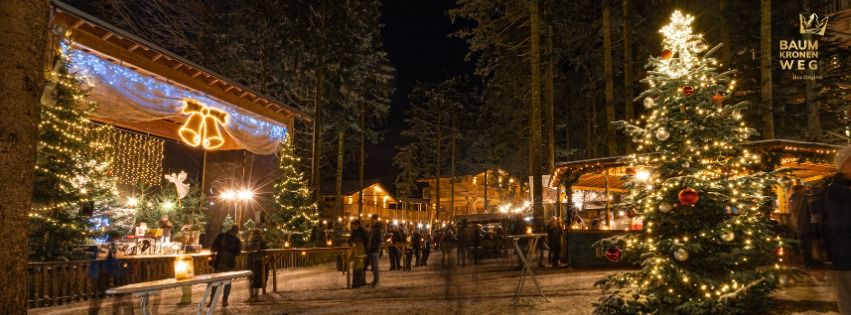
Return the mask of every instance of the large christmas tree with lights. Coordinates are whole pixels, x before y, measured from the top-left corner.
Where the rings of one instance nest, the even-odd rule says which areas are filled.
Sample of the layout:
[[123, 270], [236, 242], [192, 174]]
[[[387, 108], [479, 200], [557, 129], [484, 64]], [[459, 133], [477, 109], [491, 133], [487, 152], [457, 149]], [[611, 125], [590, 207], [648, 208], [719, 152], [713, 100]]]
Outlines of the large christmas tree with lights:
[[288, 239], [288, 235], [291, 236], [292, 245], [304, 245], [309, 241], [311, 229], [315, 226], [319, 218], [317, 206], [313, 200], [313, 196], [309, 188], [310, 186], [305, 182], [303, 173], [297, 169], [300, 158], [295, 155], [295, 149], [291, 140], [287, 139], [281, 143], [278, 154], [281, 179], [275, 186], [275, 198], [278, 208], [270, 217], [272, 228], [267, 229], [267, 235], [274, 244], [279, 244], [280, 241]]
[[622, 125], [632, 137], [640, 153], [628, 158], [632, 166], [651, 176], [634, 176], [628, 180], [630, 191], [623, 206], [635, 210], [644, 221], [645, 233], [609, 238], [598, 243], [610, 258], [640, 262], [641, 270], [612, 275], [598, 283], [604, 290], [604, 295], [596, 305], [595, 314], [754, 314], [767, 305], [766, 297], [776, 286], [776, 273], [782, 260], [774, 253], [782, 253], [783, 243], [774, 232], [768, 216], [769, 198], [763, 193], [774, 183], [772, 175], [757, 171], [760, 158], [741, 146], [754, 133], [741, 118], [745, 103], [727, 103], [735, 84], [732, 71], [718, 72], [719, 63], [711, 56], [721, 45], [709, 49], [701, 35], [692, 34], [693, 17], [677, 12], [673, 13], [670, 23], [661, 29], [664, 49], [659, 57], [650, 57], [648, 76], [643, 81], [650, 87], [639, 96], [648, 111], [642, 124], [627, 122]]
[[96, 105], [86, 101], [83, 83], [73, 74], [68, 72], [68, 61], [65, 55], [61, 55], [50, 75], [48, 84], [42, 101], [37, 160], [34, 175], [33, 208], [30, 212], [30, 234], [29, 238], [30, 256], [31, 260], [62, 260], [84, 258], [86, 254], [78, 249], [98, 231], [91, 231], [94, 224], [90, 221], [94, 216], [111, 208], [117, 200], [116, 180], [109, 173], [111, 162], [108, 158], [110, 145], [97, 139], [103, 139], [102, 133], [109, 132], [109, 126], [94, 124], [87, 119], [87, 113]]

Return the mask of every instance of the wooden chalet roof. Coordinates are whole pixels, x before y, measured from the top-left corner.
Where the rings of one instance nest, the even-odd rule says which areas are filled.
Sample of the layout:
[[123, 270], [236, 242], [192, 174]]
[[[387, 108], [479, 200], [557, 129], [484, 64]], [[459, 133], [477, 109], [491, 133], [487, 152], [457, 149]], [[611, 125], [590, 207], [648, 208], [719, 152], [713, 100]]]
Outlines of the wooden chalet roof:
[[54, 13], [50, 24], [63, 27], [69, 33], [75, 47], [97, 55], [105, 59], [150, 76], [203, 93], [220, 100], [279, 122], [292, 128], [294, 118], [312, 120], [310, 115], [238, 83], [175, 54], [161, 47], [118, 28], [106, 22], [85, 13], [63, 2], [53, 0]]
[[[795, 177], [808, 181], [819, 179], [836, 171], [831, 161], [832, 157], [842, 146], [830, 144], [781, 139], [751, 141], [745, 145], [761, 152], [772, 152], [780, 156], [780, 167], [789, 169]], [[576, 182], [572, 185], [573, 189], [592, 190], [604, 190], [608, 179], [609, 190], [615, 192], [625, 192], [623, 177], [626, 175], [626, 164], [623, 160], [624, 156], [618, 156], [563, 162], [557, 163], [549, 185], [553, 187], [567, 176], [578, 176]], [[802, 158], [806, 154], [824, 157], [821, 161]]]

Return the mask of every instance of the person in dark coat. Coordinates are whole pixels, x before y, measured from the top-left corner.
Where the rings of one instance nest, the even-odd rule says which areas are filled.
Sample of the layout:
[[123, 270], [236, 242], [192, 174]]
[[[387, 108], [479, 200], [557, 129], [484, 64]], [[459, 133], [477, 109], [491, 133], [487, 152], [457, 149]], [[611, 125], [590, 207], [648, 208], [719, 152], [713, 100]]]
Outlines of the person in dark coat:
[[851, 197], [851, 144], [840, 150], [833, 160], [838, 172], [832, 179], [825, 194], [824, 217], [824, 239], [828, 256], [834, 269], [832, 273], [840, 314], [851, 314], [851, 245]]
[[417, 267], [421, 265], [422, 237], [419, 230], [415, 229], [411, 235], [411, 247], [415, 258], [414, 262], [414, 266]]
[[547, 239], [549, 247], [549, 257], [552, 268], [559, 268], [559, 261], [561, 250], [561, 241], [563, 233], [561, 226], [557, 217], [553, 217], [547, 229]]
[[[225, 272], [235, 270], [236, 266], [236, 257], [241, 253], [242, 247], [241, 241], [237, 236], [238, 230], [238, 226], [233, 226], [227, 231], [219, 234], [215, 239], [211, 247], [211, 250], [214, 256], [212, 265], [214, 272]], [[224, 286], [222, 301], [222, 306], [227, 306], [231, 288], [230, 284]], [[215, 289], [211, 293], [211, 299], [215, 294]]]
[[[401, 261], [401, 252], [399, 247], [394, 246], [390, 246], [388, 249], [389, 258], [390, 262], [390, 271], [397, 270], [402, 270]], [[398, 226], [394, 226], [390, 228], [390, 239], [391, 243], [395, 245], [401, 243], [402, 243], [402, 237], [400, 232]]]
[[361, 220], [356, 220], [351, 223], [351, 233], [348, 241], [350, 246], [352, 246], [352, 250], [355, 264], [354, 263], [352, 278], [352, 288], [358, 288], [366, 285], [365, 274], [365, 261], [362, 256], [366, 256], [365, 248], [366, 248], [368, 236], [366, 230], [361, 225]]
[[420, 264], [420, 266], [427, 266], [427, 262], [433, 245], [432, 244], [432, 237], [430, 234], [426, 233], [427, 234], [423, 234], [422, 241], [422, 258]]
[[263, 237], [261, 231], [256, 229], [251, 231], [251, 238], [247, 247], [247, 249], [252, 252], [249, 257], [249, 263], [252, 273], [250, 293], [250, 297], [249, 301], [255, 301], [259, 296], [260, 289], [265, 285], [267, 273], [265, 273], [263, 261], [264, 254], [261, 252], [269, 247], [266, 241]]
[[373, 280], [371, 284], [372, 287], [377, 287], [379, 283], [379, 254], [381, 250], [381, 245], [384, 239], [384, 229], [382, 223], [378, 221], [379, 217], [377, 214], [373, 214], [371, 218], [371, 228], [368, 235], [366, 252], [368, 256], [373, 275]]

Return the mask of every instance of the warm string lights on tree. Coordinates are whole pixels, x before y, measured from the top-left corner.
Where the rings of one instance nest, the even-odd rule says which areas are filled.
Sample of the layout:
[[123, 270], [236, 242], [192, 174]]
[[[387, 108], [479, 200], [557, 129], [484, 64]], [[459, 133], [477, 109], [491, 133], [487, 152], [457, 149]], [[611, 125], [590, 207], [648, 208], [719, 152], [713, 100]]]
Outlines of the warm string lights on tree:
[[30, 258], [34, 260], [55, 260], [80, 258], [85, 255], [73, 249], [84, 243], [91, 235], [89, 218], [112, 206], [118, 198], [115, 180], [109, 173], [112, 161], [110, 157], [111, 147], [108, 143], [98, 140], [111, 130], [109, 126], [95, 124], [87, 119], [87, 113], [95, 108], [95, 104], [86, 101], [82, 85], [74, 75], [68, 73], [68, 63], [67, 56], [60, 54], [53, 70], [48, 77], [49, 81], [42, 98], [38, 153], [34, 171], [33, 208], [30, 212]]
[[631, 176], [626, 185], [630, 190], [623, 205], [635, 211], [645, 224], [645, 233], [619, 236], [601, 241], [598, 245], [612, 252], [611, 248], [622, 250], [624, 259], [641, 263], [642, 270], [613, 275], [598, 283], [606, 291], [596, 310], [596, 314], [738, 314], [753, 313], [766, 304], [766, 297], [777, 285], [776, 269], [781, 269], [782, 257], [775, 256], [775, 251], [785, 245], [772, 229], [769, 216], [771, 198], [764, 193], [777, 182], [774, 176], [756, 171], [762, 159], [742, 146], [753, 132], [742, 120], [741, 112], [747, 104], [724, 104], [725, 97], [730, 95], [735, 85], [732, 71], [717, 73], [718, 62], [711, 56], [721, 45], [708, 50], [704, 38], [691, 32], [692, 17], [677, 11], [671, 17], [671, 22], [660, 30], [664, 39], [662, 56], [649, 59], [649, 76], [643, 80], [650, 88], [639, 96], [649, 111], [642, 124], [623, 123], [624, 128], [638, 146], [639, 154], [630, 156], [626, 161], [652, 171], [652, 176]]
[[270, 224], [271, 228], [267, 230], [268, 236], [274, 241], [282, 241], [291, 236], [293, 245], [303, 245], [309, 241], [311, 229], [316, 226], [319, 219], [318, 209], [308, 184], [305, 180], [303, 172], [297, 169], [300, 158], [295, 155], [295, 147], [289, 139], [282, 142], [278, 153], [279, 163], [279, 169], [281, 173], [281, 180], [275, 184], [275, 200], [278, 208], [270, 216]]
[[157, 185], [162, 182], [164, 151], [164, 140], [119, 129], [113, 129], [103, 135], [102, 141], [110, 144], [114, 149], [111, 154], [113, 162], [111, 172], [121, 184], [136, 185]]

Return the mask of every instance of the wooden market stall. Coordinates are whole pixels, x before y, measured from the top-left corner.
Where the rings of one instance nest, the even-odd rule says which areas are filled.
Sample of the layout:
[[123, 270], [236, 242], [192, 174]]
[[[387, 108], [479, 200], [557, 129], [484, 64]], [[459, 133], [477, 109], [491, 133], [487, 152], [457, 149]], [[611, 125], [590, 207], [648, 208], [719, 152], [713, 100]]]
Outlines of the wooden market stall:
[[[568, 229], [568, 259], [573, 267], [613, 266], [596, 255], [592, 243], [604, 238], [624, 233], [640, 233], [643, 227], [642, 222], [625, 209], [619, 209], [617, 205], [624, 194], [628, 192], [624, 187], [626, 176], [634, 176], [641, 165], [628, 165], [621, 156], [572, 161], [557, 163], [548, 186], [560, 192], [559, 205]], [[777, 171], [778, 175], [784, 177], [784, 185], [775, 187], [776, 207], [772, 215], [774, 219], [782, 223], [789, 221], [788, 196], [792, 185], [812, 183], [829, 177], [836, 171], [831, 161], [835, 153], [843, 146], [828, 144], [780, 139], [751, 141], [745, 145], [756, 153], [761, 154], [765, 171]]]
[[[114, 126], [116, 136], [111, 138], [116, 152], [114, 173], [123, 187], [168, 184], [164, 181], [163, 165], [170, 162], [192, 166], [196, 164], [201, 195], [221, 194], [227, 188], [248, 190], [255, 195], [266, 195], [269, 188], [250, 186], [258, 181], [251, 176], [276, 174], [275, 154], [279, 144], [292, 134], [295, 119], [311, 120], [310, 115], [179, 56], [162, 47], [122, 30], [60, 1], [53, 1], [53, 12], [50, 23], [56, 50], [67, 60], [68, 70], [87, 86], [87, 100], [97, 103], [89, 118], [92, 122]], [[264, 209], [263, 202], [238, 204], [222, 202], [205, 204], [208, 218], [205, 233], [207, 243], [219, 232], [225, 216], [233, 213], [239, 225], [247, 218], [260, 219]], [[121, 198], [126, 207], [133, 208], [139, 201], [135, 196], [123, 190]], [[182, 155], [170, 154], [169, 150], [187, 153]], [[181, 170], [181, 166], [169, 168]]]

